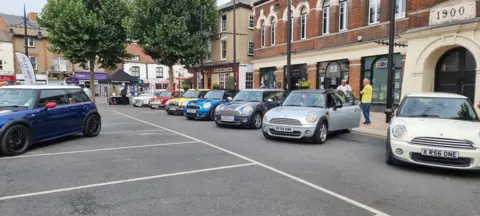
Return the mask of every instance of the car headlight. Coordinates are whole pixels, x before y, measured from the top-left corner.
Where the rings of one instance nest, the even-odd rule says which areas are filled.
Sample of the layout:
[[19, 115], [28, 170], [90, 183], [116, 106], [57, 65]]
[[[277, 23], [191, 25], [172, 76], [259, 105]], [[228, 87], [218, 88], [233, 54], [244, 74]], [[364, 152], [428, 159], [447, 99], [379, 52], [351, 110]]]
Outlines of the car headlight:
[[317, 119], [317, 117], [315, 113], [309, 113], [306, 117], [306, 121], [309, 123], [314, 123]]
[[208, 102], [203, 104], [203, 108], [210, 108], [211, 107], [211, 103]]
[[267, 114], [268, 113], [266, 113], [263, 118], [264, 123], [265, 122], [269, 122], [269, 118]]
[[185, 101], [180, 104], [183, 106], [184, 106], [189, 102]]
[[407, 132], [407, 130], [405, 126], [401, 125], [397, 125], [393, 127], [392, 132], [392, 133], [395, 138], [400, 138], [404, 137]]
[[248, 114], [252, 113], [254, 109], [252, 106], [247, 106], [243, 108], [243, 113]]

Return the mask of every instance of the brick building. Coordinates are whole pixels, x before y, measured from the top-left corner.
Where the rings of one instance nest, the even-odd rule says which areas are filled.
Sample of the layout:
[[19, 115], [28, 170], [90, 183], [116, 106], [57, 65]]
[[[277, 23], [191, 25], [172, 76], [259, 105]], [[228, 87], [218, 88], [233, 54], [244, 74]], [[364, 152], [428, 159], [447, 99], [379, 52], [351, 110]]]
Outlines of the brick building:
[[237, 62], [236, 67], [233, 62], [233, 25], [234, 21], [233, 16], [233, 5], [231, 1], [218, 7], [220, 15], [218, 35], [206, 45], [209, 52], [204, 63], [203, 72], [203, 84], [201, 74], [190, 70], [195, 74], [197, 86], [201, 88], [211, 88], [213, 84], [217, 84], [223, 88], [233, 88], [233, 83], [234, 69], [236, 73], [237, 88], [243, 89], [246, 88], [253, 88], [253, 66], [251, 62], [253, 59], [253, 47], [254, 17], [252, 11], [251, 0], [240, 0], [236, 2], [236, 42], [236, 58]]
[[[312, 84], [311, 88], [336, 88], [342, 79], [347, 79], [357, 95], [362, 87], [360, 82], [364, 78], [369, 78], [374, 88], [373, 104], [382, 106], [386, 103], [387, 81], [387, 61], [388, 47], [376, 44], [376, 40], [388, 40], [390, 9], [391, 0], [292, 0], [292, 85], [302, 80], [309, 80]], [[478, 75], [476, 78], [477, 91], [473, 90], [475, 85], [464, 80], [464, 90], [449, 88], [454, 82], [445, 76], [435, 76], [435, 69], [442, 55], [448, 55], [448, 50], [455, 48], [452, 52], [456, 55], [471, 57], [464, 48], [469, 48], [476, 60], [480, 60], [480, 49], [473, 51], [469, 47], [478, 47], [478, 30], [479, 2], [475, 0], [396, 0], [397, 10], [395, 14], [396, 20], [396, 42], [405, 43], [408, 47], [396, 47], [394, 59], [395, 66], [394, 87], [394, 102], [398, 104], [402, 96], [409, 92], [424, 91], [444, 91], [475, 95], [476, 100], [480, 100]], [[255, 25], [255, 35], [254, 86], [257, 87], [263, 84], [269, 87], [284, 88], [287, 81], [284, 72], [286, 65], [287, 0], [259, 0], [254, 3]], [[468, 80], [475, 80], [476, 66], [466, 68], [464, 63], [457, 63], [462, 65], [461, 72], [456, 75], [464, 78], [467, 71], [473, 70], [468, 76]], [[447, 15], [443, 14], [443, 10], [448, 10]], [[429, 76], [421, 76], [424, 71]], [[435, 83], [436, 77], [439, 83]]]

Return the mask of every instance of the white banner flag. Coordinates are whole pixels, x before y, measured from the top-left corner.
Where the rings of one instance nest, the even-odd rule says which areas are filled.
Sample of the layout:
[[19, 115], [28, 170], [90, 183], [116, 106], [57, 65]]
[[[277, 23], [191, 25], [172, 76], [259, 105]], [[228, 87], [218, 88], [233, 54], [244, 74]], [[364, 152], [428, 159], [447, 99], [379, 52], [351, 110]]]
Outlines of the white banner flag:
[[37, 84], [36, 81], [36, 79], [33, 67], [29, 57], [25, 55], [26, 54], [20, 52], [16, 52], [16, 56], [19, 63], [21, 69], [23, 73], [25, 82], [23, 82], [27, 85], [33, 85]]

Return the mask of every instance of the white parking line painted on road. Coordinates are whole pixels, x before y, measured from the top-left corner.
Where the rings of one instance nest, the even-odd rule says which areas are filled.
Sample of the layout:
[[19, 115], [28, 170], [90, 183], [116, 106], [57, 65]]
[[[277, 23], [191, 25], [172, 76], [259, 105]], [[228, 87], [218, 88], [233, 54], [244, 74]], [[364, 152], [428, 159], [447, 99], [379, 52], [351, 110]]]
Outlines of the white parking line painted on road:
[[242, 167], [255, 165], [255, 163], [247, 163], [243, 164], [225, 166], [210, 168], [195, 170], [181, 172], [165, 174], [136, 178], [108, 182], [79, 186], [59, 189], [30, 193], [16, 195], [0, 197], [0, 201], [28, 197], [49, 194], [77, 190], [90, 188], [120, 184], [124, 183], [142, 181], [161, 178], [176, 176], [190, 174], [227, 169], [237, 168]]
[[102, 126], [109, 125], [130, 125], [139, 124], [136, 122], [118, 122], [116, 123], [102, 123]]
[[178, 142], [166, 143], [156, 144], [140, 145], [132, 146], [120, 147], [108, 148], [98, 149], [84, 150], [74, 151], [62, 152], [52, 153], [34, 154], [30, 154], [22, 155], [11, 157], [1, 157], [0, 160], [10, 159], [25, 158], [31, 157], [48, 156], [58, 155], [73, 154], [79, 153], [96, 152], [104, 151], [121, 150], [139, 148], [156, 147], [161, 146], [165, 146], [180, 145], [187, 144], [198, 143], [198, 141], [187, 141], [185, 142]]
[[134, 130], [130, 131], [123, 131], [107, 132], [101, 132], [101, 134], [114, 134], [131, 133], [137, 133], [154, 132], [167, 132], [164, 130], [135, 130], [137, 131]]
[[366, 205], [354, 200], [332, 191], [295, 176], [292, 175], [280, 170], [247, 157], [226, 149], [196, 138], [170, 129], [165, 127], [148, 122], [128, 115], [114, 110], [111, 112], [114, 112], [124, 116], [155, 127], [177, 134], [204, 144], [225, 152], [243, 159], [256, 164], [274, 172], [306, 185], [315, 189], [323, 192], [346, 202], [366, 210], [371, 212], [375, 214], [375, 216], [389, 216], [389, 215], [379, 210]]

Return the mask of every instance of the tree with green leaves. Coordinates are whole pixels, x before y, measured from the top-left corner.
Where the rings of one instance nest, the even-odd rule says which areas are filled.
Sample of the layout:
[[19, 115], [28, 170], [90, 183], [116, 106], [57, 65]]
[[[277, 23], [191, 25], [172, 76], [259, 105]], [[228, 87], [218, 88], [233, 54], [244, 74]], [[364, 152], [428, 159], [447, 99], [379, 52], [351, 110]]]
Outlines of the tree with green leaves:
[[[90, 77], [90, 87], [93, 94], [95, 92], [94, 81], [94, 69], [96, 64], [105, 69], [113, 69], [118, 64], [122, 62], [124, 58], [130, 56], [126, 53], [125, 46], [127, 39], [127, 34], [123, 24], [124, 19], [128, 14], [127, 5], [125, 0], [49, 0], [42, 11], [39, 21], [41, 26], [47, 28], [48, 33], [47, 38], [50, 44], [49, 50], [55, 53], [61, 54], [67, 59], [75, 64], [79, 64], [85, 68], [89, 63]], [[95, 101], [94, 95], [91, 100]]]
[[146, 54], [151, 56], [156, 61], [169, 67], [169, 89], [173, 88], [174, 73], [173, 72], [173, 65], [177, 63], [190, 67], [194, 66], [205, 59], [207, 52], [206, 45], [209, 40], [215, 36], [218, 24], [218, 11], [216, 5], [216, 0], [136, 0], [131, 2], [130, 9], [130, 16], [127, 22], [127, 28], [130, 38], [136, 40]]

